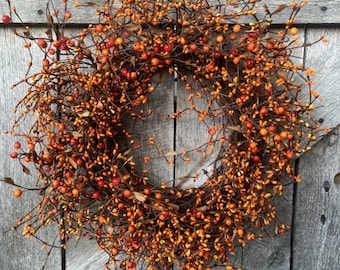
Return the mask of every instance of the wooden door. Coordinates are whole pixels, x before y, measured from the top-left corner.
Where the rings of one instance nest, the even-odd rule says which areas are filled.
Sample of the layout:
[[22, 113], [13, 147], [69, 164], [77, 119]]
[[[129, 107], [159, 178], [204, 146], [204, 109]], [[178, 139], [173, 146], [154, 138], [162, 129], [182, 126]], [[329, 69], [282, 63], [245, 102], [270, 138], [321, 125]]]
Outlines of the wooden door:
[[[278, 206], [279, 217], [285, 224], [291, 224], [292, 229], [282, 236], [251, 242], [248, 246], [239, 249], [231, 260], [236, 266], [246, 269], [338, 269], [340, 264], [340, 179], [340, 141], [339, 137], [340, 107], [339, 61], [340, 23], [339, 0], [328, 1], [310, 0], [299, 16], [299, 26], [306, 43], [312, 42], [322, 35], [328, 37], [329, 43], [318, 43], [299, 52], [301, 60], [306, 67], [311, 67], [317, 70], [314, 87], [324, 99], [319, 105], [315, 113], [322, 127], [330, 127], [331, 131], [327, 136], [320, 136], [312, 149], [297, 160], [297, 170], [301, 177], [301, 183], [288, 187]], [[147, 166], [158, 179], [178, 179], [189, 174], [193, 169], [202, 168], [208, 163], [198, 155], [192, 154], [190, 165], [185, 165], [185, 160], [176, 160], [170, 155], [164, 158], [164, 154], [175, 150], [180, 152], [197, 146], [198, 141], [205, 142], [207, 137], [207, 130], [210, 123], [200, 123], [191, 120], [198, 116], [189, 114], [177, 121], [169, 117], [176, 109], [181, 107], [188, 94], [183, 84], [172, 76], [165, 77], [161, 74], [155, 80], [161, 81], [149, 101], [158, 105], [155, 117], [146, 122], [138, 123], [135, 128], [138, 138], [147, 141], [151, 135], [157, 143], [157, 147], [144, 147], [155, 159]], [[4, 25], [0, 25], [0, 72], [1, 84], [0, 106], [2, 114], [0, 118], [0, 177], [11, 177], [18, 183], [25, 184], [34, 179], [34, 170], [31, 176], [24, 173], [17, 163], [8, 157], [13, 148], [14, 139], [2, 132], [10, 128], [12, 119], [12, 109], [25, 92], [24, 88], [9, 89], [10, 85], [20, 80], [26, 70], [25, 64], [30, 57], [22, 51], [23, 42], [10, 32]], [[24, 269], [40, 269], [50, 248], [41, 249], [41, 243], [33, 239], [28, 240], [22, 237], [20, 230], [3, 233], [15, 225], [15, 220], [27, 212], [38, 198], [34, 198], [31, 193], [24, 194], [20, 200], [12, 197], [13, 186], [0, 184], [0, 210], [2, 214], [0, 221], [0, 268], [5, 270]], [[71, 242], [66, 252], [66, 269], [101, 269], [107, 258], [105, 254], [97, 249], [94, 242], [82, 240], [78, 242]], [[37, 34], [44, 33], [45, 27], [40, 24], [45, 22], [45, 0], [37, 1], [32, 0], [28, 1], [12, 0], [25, 23], [33, 24], [32, 30]], [[61, 269], [65, 258], [57, 248], [49, 256], [45, 269]], [[94, 13], [94, 7], [83, 6], [74, 21], [75, 25], [87, 23]], [[54, 228], [42, 232], [41, 237], [53, 243], [55, 234]], [[7, 13], [7, 7], [4, 1], [0, 4], [1, 13]], [[276, 6], [287, 1], [275, 1], [275, 3], [266, 3], [270, 6]], [[41, 60], [39, 53], [33, 51], [33, 59]], [[139, 166], [145, 166], [142, 159]], [[69, 6], [72, 11], [73, 0]]]

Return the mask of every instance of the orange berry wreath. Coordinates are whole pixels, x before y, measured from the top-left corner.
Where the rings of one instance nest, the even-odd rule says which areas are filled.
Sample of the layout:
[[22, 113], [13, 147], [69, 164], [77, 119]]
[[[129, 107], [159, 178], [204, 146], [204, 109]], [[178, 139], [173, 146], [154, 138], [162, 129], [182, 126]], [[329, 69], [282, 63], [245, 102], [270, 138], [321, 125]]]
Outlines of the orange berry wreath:
[[[276, 233], [282, 234], [287, 226], [278, 223], [272, 197], [283, 194], [283, 175], [294, 178], [292, 163], [294, 157], [307, 149], [318, 128], [310, 115], [317, 95], [311, 88], [312, 70], [306, 70], [294, 62], [294, 49], [305, 46], [298, 42], [298, 30], [294, 25], [296, 15], [304, 3], [281, 5], [272, 12], [264, 4], [259, 10], [260, 1], [246, 0], [209, 3], [197, 0], [124, 0], [117, 5], [109, 0], [98, 11], [99, 23], [87, 27], [75, 36], [67, 36], [63, 31], [72, 14], [67, 10], [63, 18], [56, 12], [49, 17], [50, 29], [58, 29], [46, 38], [33, 38], [26, 34], [21, 37], [34, 41], [44, 54], [40, 70], [21, 81], [27, 85], [27, 93], [16, 108], [18, 118], [11, 132], [15, 136], [22, 136], [27, 146], [16, 143], [12, 158], [35, 164], [39, 180], [34, 190], [41, 194], [42, 200], [30, 214], [36, 218], [18, 220], [18, 226], [23, 226], [26, 236], [34, 235], [43, 224], [57, 224], [62, 239], [80, 235], [96, 240], [100, 248], [110, 255], [107, 265], [119, 265], [122, 269], [135, 267], [141, 259], [147, 262], [151, 269], [168, 269], [175, 261], [184, 269], [203, 269], [219, 265], [228, 266], [228, 254], [233, 252], [235, 245], [245, 245], [247, 241], [254, 239], [271, 224], [276, 224]], [[200, 112], [200, 118], [218, 118], [220, 122], [209, 130], [210, 138], [207, 144], [218, 148], [212, 172], [201, 187], [184, 189], [164, 184], [157, 186], [151, 182], [147, 173], [138, 169], [129, 150], [133, 147], [127, 122], [149, 117], [140, 108], [148, 99], [150, 92], [158, 91], [152, 81], [153, 75], [161, 71], [175, 73], [185, 84], [187, 89], [206, 99], [206, 109]], [[271, 31], [272, 18], [284, 8], [291, 10], [289, 19], [280, 31]], [[20, 119], [33, 114], [36, 120], [28, 131], [23, 133], [15, 132]], [[188, 98], [188, 110], [195, 110], [194, 99]], [[300, 98], [300, 92], [310, 97], [306, 105]], [[15, 196], [19, 197], [22, 192], [16, 191]], [[10, 23], [10, 17], [6, 16], [6, 23]], [[173, 115], [180, 118], [180, 112]]]

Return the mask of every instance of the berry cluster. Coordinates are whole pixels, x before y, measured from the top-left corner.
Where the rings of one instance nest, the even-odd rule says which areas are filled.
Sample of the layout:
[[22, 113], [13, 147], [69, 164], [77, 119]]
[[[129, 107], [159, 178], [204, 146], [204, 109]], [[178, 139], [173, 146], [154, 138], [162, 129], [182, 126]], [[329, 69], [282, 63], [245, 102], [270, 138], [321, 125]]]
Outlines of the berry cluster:
[[[216, 2], [211, 6], [207, 1], [187, 0], [176, 1], [136, 0], [122, 0], [120, 7], [113, 6], [113, 1], [107, 0], [103, 7], [97, 11], [100, 23], [88, 26], [74, 37], [63, 34], [65, 24], [73, 15], [66, 9], [61, 23], [58, 11], [53, 14], [58, 31], [47, 38], [30, 38], [25, 46], [30, 49], [32, 40], [42, 51], [41, 71], [26, 77], [20, 82], [28, 85], [26, 96], [19, 103], [15, 110], [19, 116], [10, 134], [23, 137], [25, 144], [16, 142], [11, 157], [22, 163], [34, 163], [38, 176], [37, 189], [42, 196], [41, 202], [29, 214], [18, 221], [18, 226], [24, 226], [24, 235], [33, 236], [39, 228], [52, 223], [58, 225], [61, 238], [66, 240], [73, 236], [84, 236], [96, 240], [99, 246], [111, 256], [108, 265], [118, 263], [121, 268], [133, 269], [141, 259], [147, 262], [151, 269], [167, 269], [174, 263], [179, 263], [183, 269], [208, 269], [215, 265], [228, 265], [228, 254], [233, 252], [235, 245], [246, 245], [247, 241], [262, 237], [262, 232], [271, 224], [275, 224], [277, 233], [282, 234], [287, 227], [276, 221], [276, 211], [272, 198], [283, 193], [282, 177], [286, 175], [296, 181], [291, 163], [295, 156], [308, 149], [309, 142], [314, 140], [318, 127], [310, 116], [317, 93], [311, 89], [313, 70], [295, 64], [294, 50], [303, 46], [299, 42], [295, 16], [304, 4], [295, 2], [271, 12], [264, 4], [264, 18], [259, 18], [256, 12], [259, 1], [233, 1], [232, 5]], [[179, 119], [185, 110], [195, 110], [195, 99], [206, 98], [206, 109], [200, 112], [197, 121], [216, 117], [223, 120], [209, 129], [210, 138], [207, 144], [220, 148], [211, 175], [203, 186], [184, 190], [178, 187], [156, 186], [149, 182], [147, 173], [139, 170], [130, 152], [136, 142], [131, 140], [131, 131], [126, 123], [147, 118], [140, 106], [147, 103], [149, 94], [157, 90], [151, 81], [154, 74], [165, 70], [172, 74], [176, 72], [188, 90], [187, 108], [182, 108], [172, 116]], [[285, 8], [292, 11], [284, 27], [279, 31], [271, 31], [273, 16]], [[16, 132], [21, 118], [33, 114], [36, 121], [27, 132]], [[306, 105], [300, 99], [301, 91], [311, 97]], [[16, 197], [21, 197], [22, 187], [14, 192]], [[5, 16], [2, 21], [10, 24], [10, 16]], [[127, 256], [122, 259], [116, 255], [123, 253]]]

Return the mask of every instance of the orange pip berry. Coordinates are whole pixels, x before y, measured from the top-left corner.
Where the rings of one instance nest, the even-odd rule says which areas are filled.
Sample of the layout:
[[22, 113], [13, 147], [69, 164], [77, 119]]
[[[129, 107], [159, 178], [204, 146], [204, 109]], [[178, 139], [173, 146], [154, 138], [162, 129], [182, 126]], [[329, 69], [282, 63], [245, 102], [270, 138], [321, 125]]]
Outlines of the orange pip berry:
[[265, 128], [261, 128], [259, 132], [262, 136], [266, 136], [268, 134], [268, 130]]
[[22, 192], [23, 193], [21, 189], [15, 189], [13, 192], [14, 197], [18, 198], [22, 196]]
[[290, 35], [294, 35], [298, 34], [298, 28], [296, 27], [291, 27], [291, 29], [290, 27], [288, 31]]
[[64, 16], [66, 19], [70, 19], [72, 17], [72, 13], [70, 11], [66, 11], [64, 15]]
[[219, 35], [216, 37], [216, 41], [219, 43], [222, 43], [224, 40], [224, 36], [223, 35]]
[[233, 32], [235, 33], [239, 33], [241, 29], [241, 25], [237, 24], [236, 23], [233, 27]]

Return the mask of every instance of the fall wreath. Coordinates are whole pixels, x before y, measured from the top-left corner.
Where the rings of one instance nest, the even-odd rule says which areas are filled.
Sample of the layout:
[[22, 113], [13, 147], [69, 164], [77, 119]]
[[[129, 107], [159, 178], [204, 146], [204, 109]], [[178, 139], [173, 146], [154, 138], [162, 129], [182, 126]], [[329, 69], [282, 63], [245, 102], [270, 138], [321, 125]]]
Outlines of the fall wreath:
[[[313, 71], [295, 63], [295, 50], [307, 45], [299, 43], [295, 16], [306, 2], [281, 5], [271, 12], [266, 5], [254, 0], [213, 2], [194, 0], [177, 1], [139, 0], [125, 0], [118, 4], [108, 0], [97, 11], [99, 21], [76, 34], [67, 36], [63, 30], [73, 15], [68, 10], [66, 0], [63, 14], [53, 9], [48, 14], [48, 30], [45, 38], [32, 37], [29, 27], [15, 33], [27, 40], [26, 47], [38, 46], [43, 54], [40, 71], [26, 76], [20, 83], [27, 84], [27, 93], [15, 109], [18, 116], [10, 135], [21, 137], [24, 142], [16, 142], [11, 157], [18, 159], [25, 169], [27, 163], [33, 164], [37, 171], [38, 179], [35, 189], [18, 187], [14, 194], [19, 198], [23, 191], [33, 190], [41, 195], [41, 202], [24, 217], [17, 221], [26, 236], [34, 236], [38, 230], [48, 224], [57, 224], [61, 239], [79, 236], [95, 239], [100, 247], [110, 255], [107, 266], [112, 265], [130, 269], [135, 268], [140, 260], [147, 262], [151, 269], [167, 269], [174, 263], [180, 264], [183, 269], [206, 269], [218, 265], [228, 266], [228, 258], [236, 245], [245, 245], [249, 240], [261, 238], [264, 230], [271, 224], [277, 234], [284, 233], [286, 226], [277, 221], [273, 197], [282, 194], [284, 186], [282, 179], [284, 175], [295, 181], [300, 180], [294, 175], [292, 164], [294, 157], [306, 150], [319, 128], [310, 115], [317, 93], [311, 88]], [[130, 153], [139, 143], [131, 139], [131, 131], [126, 123], [146, 119], [153, 114], [153, 107], [147, 111], [140, 108], [146, 104], [151, 93], [157, 90], [152, 78], [162, 70], [175, 75], [183, 82], [188, 93], [187, 108], [178, 109], [171, 117], [178, 119], [187, 111], [195, 111], [195, 100], [204, 98], [206, 108], [198, 112], [198, 120], [219, 118], [219, 122], [209, 128], [210, 139], [206, 143], [206, 151], [212, 148], [219, 149], [214, 157], [213, 167], [203, 186], [192, 188], [169, 185], [169, 179], [162, 179], [163, 185], [156, 186], [147, 172], [139, 169]], [[284, 9], [292, 9], [285, 25], [278, 32], [271, 29], [273, 18]], [[16, 132], [22, 118], [33, 115], [35, 121], [27, 132]], [[10, 23], [12, 16], [3, 16], [3, 22]], [[300, 93], [309, 99], [302, 101]], [[16, 185], [9, 179], [5, 179], [9, 183]], [[173, 154], [183, 156], [187, 153]]]

